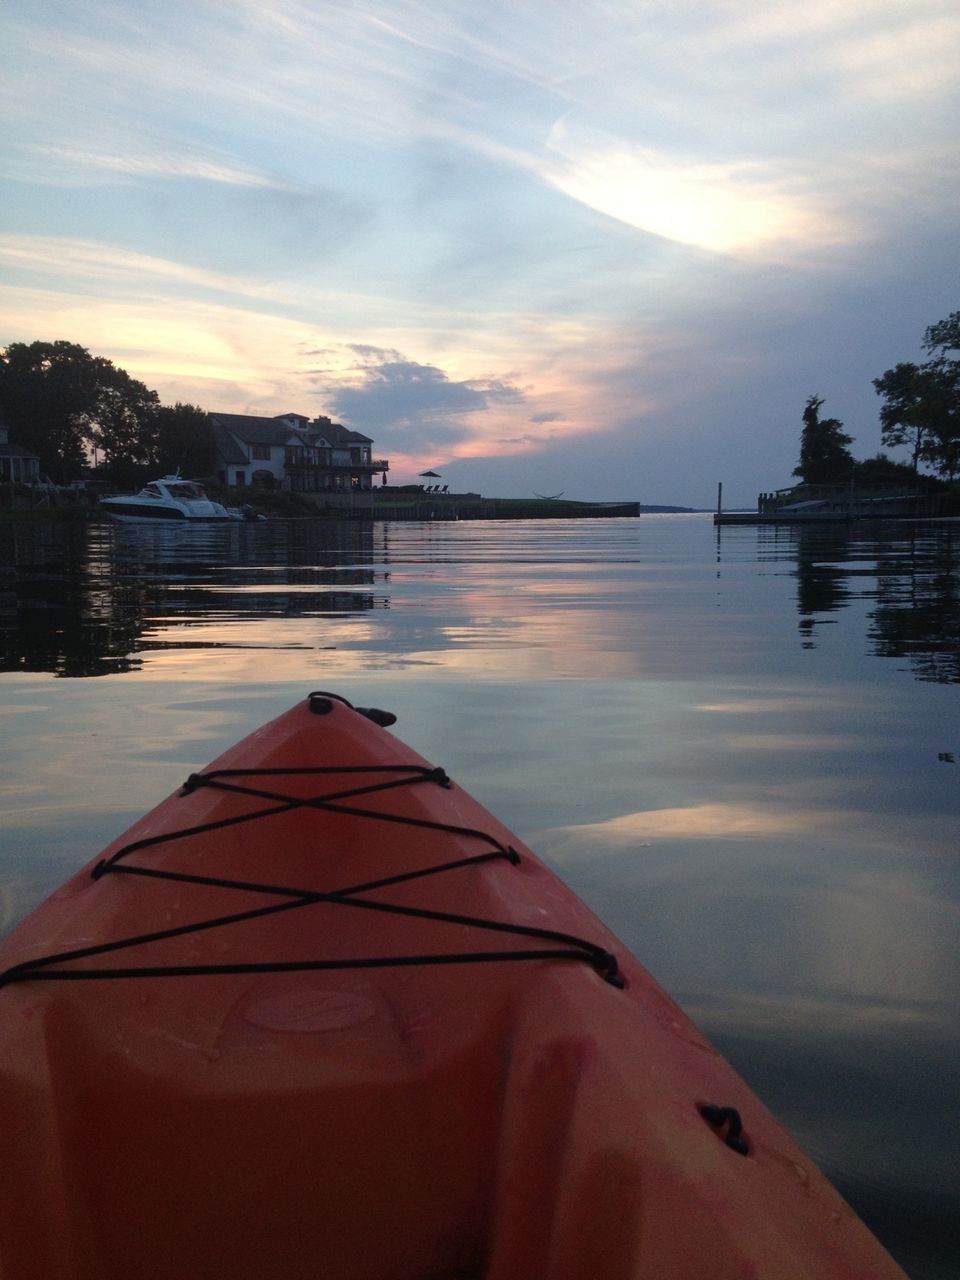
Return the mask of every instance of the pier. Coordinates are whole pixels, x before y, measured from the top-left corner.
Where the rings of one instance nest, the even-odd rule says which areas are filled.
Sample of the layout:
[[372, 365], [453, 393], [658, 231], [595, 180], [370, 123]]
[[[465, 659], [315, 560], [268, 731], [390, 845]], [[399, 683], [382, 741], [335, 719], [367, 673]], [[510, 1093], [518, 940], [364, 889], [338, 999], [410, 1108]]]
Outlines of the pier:
[[785, 490], [759, 494], [756, 511], [722, 511], [722, 486], [718, 491], [718, 504], [714, 519], [714, 525], [761, 525], [831, 523], [878, 519], [933, 519], [960, 515], [960, 496], [943, 491], [906, 493], [893, 487], [875, 486], [859, 488], [834, 485], [801, 485]]
[[637, 517], [641, 512], [640, 502], [582, 502], [564, 499], [527, 499], [487, 498], [477, 494], [428, 494], [417, 490], [392, 492], [388, 489], [374, 489], [364, 492], [336, 494], [327, 492], [301, 495], [324, 516], [375, 520], [416, 521], [571, 519]]

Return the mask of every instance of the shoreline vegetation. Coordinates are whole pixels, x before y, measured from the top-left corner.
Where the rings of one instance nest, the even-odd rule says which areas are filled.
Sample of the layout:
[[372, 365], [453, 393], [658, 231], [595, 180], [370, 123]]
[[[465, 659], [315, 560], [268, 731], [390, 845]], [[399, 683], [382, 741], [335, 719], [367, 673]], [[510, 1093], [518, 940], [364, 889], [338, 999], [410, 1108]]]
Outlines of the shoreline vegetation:
[[[789, 488], [759, 494], [756, 511], [722, 511], [722, 483], [719, 489], [714, 524], [800, 524], [888, 519], [955, 519], [960, 517], [960, 361], [953, 353], [960, 352], [960, 310], [926, 329], [922, 345], [930, 358], [921, 366], [903, 361], [872, 382], [882, 402], [880, 411], [881, 441], [886, 446], [910, 449], [910, 462], [898, 462], [881, 452], [868, 459], [856, 460], [848, 447], [855, 441], [838, 418], [820, 416], [825, 400], [815, 394], [808, 396], [803, 412], [799, 462], [792, 473], [798, 482]], [[931, 471], [920, 472], [921, 462]]]

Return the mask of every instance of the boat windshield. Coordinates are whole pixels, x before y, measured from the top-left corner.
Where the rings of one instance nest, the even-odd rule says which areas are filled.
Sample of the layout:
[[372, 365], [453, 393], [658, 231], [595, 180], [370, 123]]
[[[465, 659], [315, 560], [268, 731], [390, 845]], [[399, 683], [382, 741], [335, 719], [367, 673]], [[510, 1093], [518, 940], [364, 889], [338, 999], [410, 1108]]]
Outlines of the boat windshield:
[[168, 492], [171, 497], [177, 499], [204, 499], [206, 495], [202, 487], [192, 482], [184, 481], [167, 485]]

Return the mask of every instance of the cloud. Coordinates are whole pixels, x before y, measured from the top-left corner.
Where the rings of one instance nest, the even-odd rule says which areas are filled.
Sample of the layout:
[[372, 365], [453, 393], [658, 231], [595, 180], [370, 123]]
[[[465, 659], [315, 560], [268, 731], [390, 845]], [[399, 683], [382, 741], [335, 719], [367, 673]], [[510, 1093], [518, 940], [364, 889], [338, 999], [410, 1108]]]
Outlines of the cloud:
[[772, 253], [785, 245], [835, 246], [852, 241], [856, 228], [850, 217], [831, 210], [827, 201], [805, 192], [802, 172], [782, 164], [741, 159], [723, 162], [708, 161], [619, 139], [600, 130], [562, 119], [554, 126], [547, 145], [557, 158], [543, 168], [545, 177], [570, 197], [633, 227], [664, 238], [718, 253]]
[[86, 185], [96, 182], [101, 175], [117, 176], [129, 180], [152, 180], [165, 178], [214, 183], [237, 187], [262, 188], [291, 193], [303, 193], [304, 187], [244, 164], [229, 156], [194, 147], [188, 150], [146, 150], [133, 144], [131, 139], [126, 148], [119, 146], [111, 150], [39, 143], [34, 150], [40, 161], [30, 179], [47, 184]]
[[327, 383], [326, 395], [335, 412], [360, 429], [371, 428], [403, 432], [428, 428], [430, 436], [453, 440], [462, 439], [470, 433], [470, 427], [462, 419], [488, 410], [495, 405], [515, 405], [523, 401], [524, 394], [520, 388], [499, 379], [452, 379], [439, 367], [410, 360], [382, 359], [387, 353], [370, 346], [355, 344], [349, 348], [364, 359], [358, 367], [359, 379], [347, 384]]
[[365, 343], [347, 343], [347, 349], [355, 354], [365, 366], [374, 366], [389, 362], [399, 362], [402, 358], [401, 353], [395, 349], [388, 349]]
[[18, 269], [53, 275], [59, 282], [68, 277], [73, 281], [94, 279], [102, 284], [109, 282], [142, 290], [147, 279], [155, 285], [161, 283], [256, 297], [279, 296], [278, 290], [242, 277], [213, 271], [106, 244], [72, 238], [12, 234], [0, 236], [0, 259], [10, 271]]

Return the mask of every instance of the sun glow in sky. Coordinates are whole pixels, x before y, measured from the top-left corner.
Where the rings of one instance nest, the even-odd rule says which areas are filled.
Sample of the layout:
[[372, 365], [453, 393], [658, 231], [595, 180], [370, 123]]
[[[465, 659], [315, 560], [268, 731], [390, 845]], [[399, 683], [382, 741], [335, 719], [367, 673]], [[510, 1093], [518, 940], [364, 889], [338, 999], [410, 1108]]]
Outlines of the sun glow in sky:
[[709, 506], [720, 479], [732, 505], [790, 481], [806, 397], [818, 393], [867, 457], [881, 448], [873, 380], [898, 361], [918, 359], [924, 327], [958, 308], [957, 75], [960, 11], [950, 0], [813, 0], [802, 6], [741, 0], [572, 0], [567, 4], [458, 1], [172, 0], [160, 9], [123, 0], [9, 0], [0, 18], [5, 60], [0, 158], [0, 343], [65, 338], [105, 355], [173, 400], [231, 412], [328, 414], [370, 435], [399, 482], [431, 465], [455, 486], [505, 495], [540, 491]]

